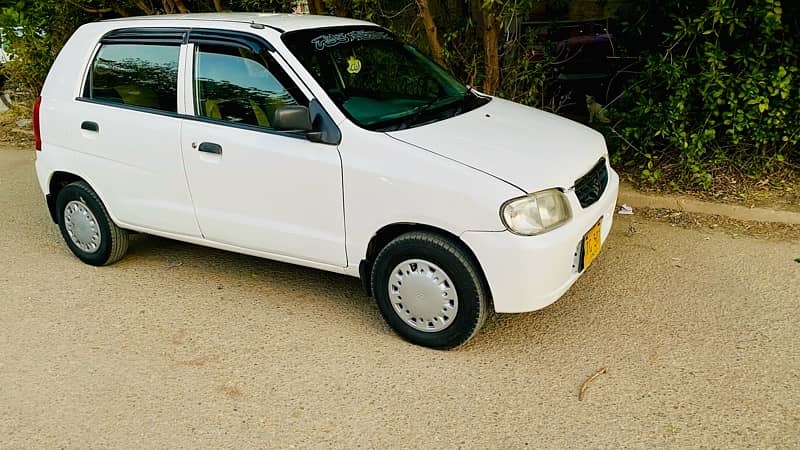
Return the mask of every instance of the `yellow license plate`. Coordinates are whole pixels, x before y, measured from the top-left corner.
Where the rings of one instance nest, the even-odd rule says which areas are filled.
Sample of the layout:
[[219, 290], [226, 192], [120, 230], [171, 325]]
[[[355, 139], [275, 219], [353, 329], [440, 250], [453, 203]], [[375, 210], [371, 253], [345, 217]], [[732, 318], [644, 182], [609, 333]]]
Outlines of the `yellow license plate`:
[[585, 235], [583, 241], [583, 265], [584, 269], [590, 265], [600, 252], [601, 248], [601, 228], [602, 218]]

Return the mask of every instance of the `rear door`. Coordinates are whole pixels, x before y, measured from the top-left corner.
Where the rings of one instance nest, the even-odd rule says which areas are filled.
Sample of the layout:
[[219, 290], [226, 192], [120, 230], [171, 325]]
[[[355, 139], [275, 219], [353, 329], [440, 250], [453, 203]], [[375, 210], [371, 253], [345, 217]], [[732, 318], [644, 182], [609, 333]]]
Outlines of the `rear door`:
[[91, 156], [82, 162], [90, 183], [96, 187], [118, 220], [128, 225], [184, 236], [200, 236], [188, 190], [180, 148], [180, 132], [181, 120], [178, 115], [179, 74], [183, 39], [187, 31], [176, 29], [145, 29], [114, 30], [103, 38], [87, 71], [83, 92], [69, 116], [61, 118], [62, 126], [70, 128], [71, 147], [77, 151]]
[[187, 72], [187, 89], [195, 117], [184, 121], [182, 128], [181, 145], [188, 179], [199, 225], [206, 239], [242, 248], [318, 263], [346, 267], [341, 166], [337, 146], [311, 142], [304, 135], [275, 131], [271, 123], [275, 109], [288, 105], [308, 105], [309, 100], [272, 56], [266, 43], [244, 33], [201, 31], [191, 30], [187, 58], [193, 66], [192, 73]]

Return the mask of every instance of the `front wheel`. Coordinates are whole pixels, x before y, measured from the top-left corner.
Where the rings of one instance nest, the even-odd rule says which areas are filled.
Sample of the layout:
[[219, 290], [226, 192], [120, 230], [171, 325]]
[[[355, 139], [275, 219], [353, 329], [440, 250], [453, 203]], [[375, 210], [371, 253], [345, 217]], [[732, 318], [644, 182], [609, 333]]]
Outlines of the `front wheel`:
[[128, 236], [127, 231], [118, 227], [111, 219], [105, 207], [98, 196], [88, 184], [82, 181], [78, 181], [67, 185], [57, 194], [56, 207], [59, 228], [63, 237], [71, 251], [85, 263], [96, 266], [109, 265], [121, 259], [128, 247]]
[[415, 344], [438, 349], [450, 349], [465, 343], [476, 334], [485, 320], [488, 310], [488, 294], [477, 266], [468, 252], [451, 239], [430, 232], [410, 232], [395, 238], [381, 250], [374, 263], [371, 278], [372, 289], [382, 315], [392, 329], [405, 339]]

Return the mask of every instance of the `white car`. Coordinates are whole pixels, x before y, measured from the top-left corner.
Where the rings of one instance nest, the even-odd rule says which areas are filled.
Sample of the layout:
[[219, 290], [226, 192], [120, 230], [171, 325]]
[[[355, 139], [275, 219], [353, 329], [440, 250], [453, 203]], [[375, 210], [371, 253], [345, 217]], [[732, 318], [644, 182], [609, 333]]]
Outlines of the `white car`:
[[504, 314], [541, 309], [560, 298], [595, 259], [611, 228], [619, 178], [609, 165], [605, 141], [599, 133], [569, 120], [472, 90], [387, 30], [366, 22], [322, 16], [229, 13], [131, 18], [86, 24], [71, 37], [52, 67], [34, 112], [38, 178], [50, 211], [71, 251], [85, 263], [101, 266], [118, 261], [126, 251], [130, 230], [359, 277], [390, 326], [405, 339], [419, 345], [447, 349], [467, 342], [481, 326], [490, 308]]

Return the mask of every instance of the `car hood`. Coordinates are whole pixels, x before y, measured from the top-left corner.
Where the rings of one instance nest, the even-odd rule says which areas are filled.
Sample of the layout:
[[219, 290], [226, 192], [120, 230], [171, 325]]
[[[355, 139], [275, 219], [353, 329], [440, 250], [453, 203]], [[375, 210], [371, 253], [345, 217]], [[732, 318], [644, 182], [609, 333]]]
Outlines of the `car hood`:
[[437, 122], [409, 129], [386, 133], [394, 138], [456, 161], [492, 175], [529, 192], [556, 187], [568, 189], [573, 186], [575, 181], [590, 170], [607, 151], [604, 139], [601, 134], [580, 124], [549, 113], [494, 97], [489, 103], [467, 113]]

